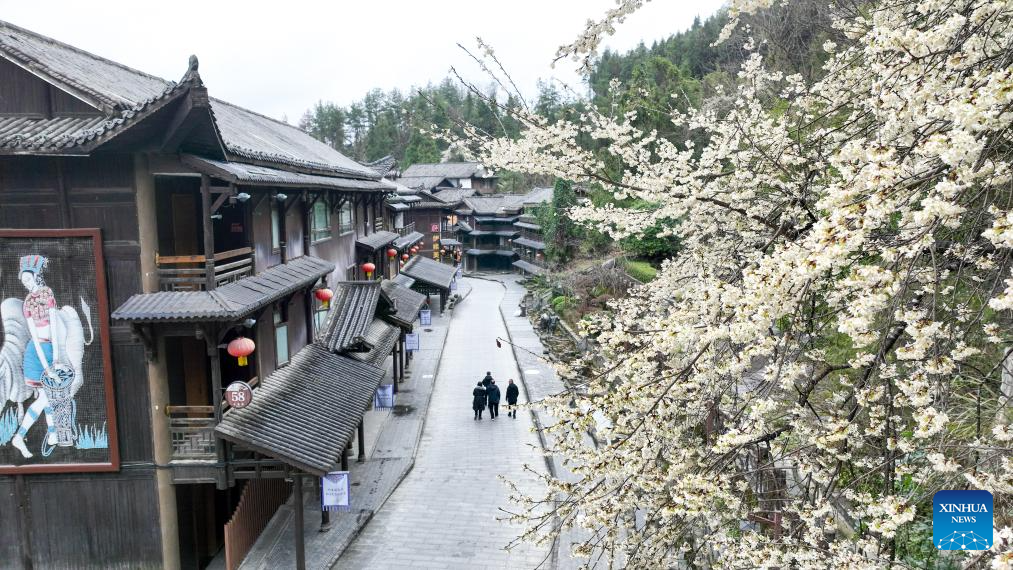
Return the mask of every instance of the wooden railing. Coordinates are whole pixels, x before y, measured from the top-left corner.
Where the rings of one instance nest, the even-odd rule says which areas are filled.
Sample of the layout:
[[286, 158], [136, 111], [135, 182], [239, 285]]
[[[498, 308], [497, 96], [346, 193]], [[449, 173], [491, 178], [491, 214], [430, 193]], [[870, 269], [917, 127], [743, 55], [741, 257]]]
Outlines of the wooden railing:
[[402, 237], [407, 235], [415, 231], [415, 222], [413, 221], [401, 228], [396, 228], [396, 232]]
[[[156, 256], [156, 264], [159, 277], [160, 289], [164, 291], [196, 291], [206, 289], [208, 272], [207, 261], [203, 255], [171, 256]], [[214, 254], [214, 262], [213, 275], [216, 286], [235, 281], [253, 274], [253, 248], [245, 247]]]
[[169, 417], [169, 428], [172, 451], [172, 460], [213, 460], [217, 458], [214, 431], [215, 423], [214, 406], [177, 406], [171, 405], [166, 407], [166, 412]]
[[[235, 570], [239, 567], [272, 517], [290, 494], [289, 485], [282, 479], [250, 479], [244, 487], [237, 507], [224, 529], [226, 566], [228, 570]], [[295, 500], [302, 500], [300, 496]]]

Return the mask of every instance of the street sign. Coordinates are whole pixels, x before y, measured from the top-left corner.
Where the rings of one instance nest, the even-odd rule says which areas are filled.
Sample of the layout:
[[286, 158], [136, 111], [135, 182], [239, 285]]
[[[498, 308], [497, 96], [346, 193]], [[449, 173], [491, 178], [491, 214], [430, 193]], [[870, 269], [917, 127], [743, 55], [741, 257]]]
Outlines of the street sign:
[[381, 384], [376, 390], [374, 396], [373, 409], [378, 410], [389, 409], [393, 408], [395, 401], [395, 395], [393, 389], [394, 388], [393, 384]]
[[324, 510], [334, 511], [349, 510], [350, 504], [350, 487], [348, 477], [350, 473], [346, 471], [328, 472], [321, 480], [322, 506]]
[[245, 382], [237, 381], [230, 384], [227, 388], [225, 394], [225, 399], [229, 406], [235, 409], [241, 409], [246, 407], [252, 402], [253, 396], [252, 388]]
[[420, 338], [418, 333], [410, 333], [405, 335], [405, 346], [408, 351], [416, 351], [420, 350]]
[[431, 325], [431, 310], [425, 309], [420, 311], [420, 319], [421, 325], [426, 326]]

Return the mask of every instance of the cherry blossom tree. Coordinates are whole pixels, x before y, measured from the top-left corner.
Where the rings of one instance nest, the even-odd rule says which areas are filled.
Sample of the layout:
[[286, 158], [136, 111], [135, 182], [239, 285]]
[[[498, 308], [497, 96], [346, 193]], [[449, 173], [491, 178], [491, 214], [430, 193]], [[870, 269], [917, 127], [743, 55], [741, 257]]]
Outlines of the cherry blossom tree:
[[[671, 113], [672, 122], [703, 135], [680, 145], [633, 127], [634, 112], [619, 117], [591, 109], [571, 120], [548, 121], [532, 113], [517, 112], [526, 129], [516, 140], [469, 133], [487, 165], [600, 185], [621, 197], [657, 205], [644, 211], [584, 206], [569, 211], [570, 217], [622, 239], [662, 220], [676, 220], [681, 254], [665, 263], [657, 278], [582, 327], [598, 346], [593, 359], [560, 370], [583, 389], [573, 402], [570, 395], [542, 403], [558, 421], [547, 429], [552, 450], [573, 476], [547, 479], [548, 495], [524, 498], [529, 539], [554, 540], [565, 527], [586, 531], [572, 549], [592, 565], [749, 568], [1013, 567], [1013, 412], [1013, 312], [1013, 3], [999, 0], [837, 2], [830, 9], [840, 41], [823, 45], [829, 61], [815, 81], [770, 70], [741, 18], [770, 8], [777, 0], [732, 1], [730, 27], [749, 52], [725, 105]], [[996, 546], [984, 551], [936, 554], [931, 537], [932, 494], [939, 489], [989, 489], [996, 499]], [[625, 0], [556, 55], [587, 62], [611, 28], [643, 3]], [[606, 168], [600, 148], [621, 171]], [[599, 446], [586, 444], [588, 430], [595, 432]]]

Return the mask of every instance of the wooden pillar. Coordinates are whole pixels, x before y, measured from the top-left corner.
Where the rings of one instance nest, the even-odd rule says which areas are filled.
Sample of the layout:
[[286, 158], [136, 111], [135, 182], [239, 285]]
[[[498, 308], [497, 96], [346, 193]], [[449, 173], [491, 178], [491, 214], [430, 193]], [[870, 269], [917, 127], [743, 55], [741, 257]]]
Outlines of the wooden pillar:
[[350, 446], [347, 442], [343, 449], [341, 459], [341, 471], [348, 471], [348, 451]]
[[399, 361], [397, 364], [400, 370], [399, 377], [403, 379], [405, 371], [405, 333], [402, 331], [398, 342], [399, 346]]
[[212, 205], [210, 187], [210, 178], [206, 175], [201, 175], [201, 193], [204, 252], [205, 254], [206, 290], [210, 291], [216, 288], [214, 251], [215, 247], [214, 242], [213, 220], [211, 218], [212, 213], [211, 208]]
[[[222, 417], [222, 403], [223, 395], [220, 356], [218, 347], [219, 331], [216, 327], [207, 327], [202, 329], [203, 334], [207, 349], [211, 374], [212, 388], [212, 394], [214, 410], [215, 425], [220, 424]], [[215, 446], [218, 463], [224, 465], [226, 457], [226, 444], [224, 440], [216, 437]], [[227, 465], [217, 471], [217, 489], [225, 489], [228, 485]]]
[[287, 263], [289, 259], [289, 255], [287, 235], [287, 200], [283, 201], [278, 201], [276, 195], [272, 195], [271, 199], [276, 201], [275, 207], [279, 210], [279, 246], [282, 263]]
[[294, 483], [293, 492], [295, 503], [295, 525], [294, 532], [295, 536], [296, 566], [297, 570], [305, 570], [306, 566], [305, 554], [303, 494], [302, 478], [302, 474], [296, 474], [294, 477]]
[[365, 460], [365, 452], [364, 429], [364, 422], [361, 418], [357, 428], [358, 444], [358, 455], [357, 462], [362, 464]]

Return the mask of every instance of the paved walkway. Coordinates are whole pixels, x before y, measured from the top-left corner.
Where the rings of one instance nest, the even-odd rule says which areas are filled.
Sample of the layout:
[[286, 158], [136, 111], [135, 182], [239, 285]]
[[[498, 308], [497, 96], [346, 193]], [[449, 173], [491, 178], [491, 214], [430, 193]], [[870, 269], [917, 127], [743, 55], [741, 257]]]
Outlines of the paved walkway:
[[549, 550], [522, 543], [509, 551], [503, 549], [521, 532], [521, 527], [497, 520], [510, 505], [507, 486], [497, 478], [503, 476], [531, 493], [539, 492], [541, 482], [525, 469], [525, 464], [542, 474], [546, 468], [529, 413], [519, 413], [517, 419], [508, 418], [504, 409], [499, 419], [475, 422], [470, 407], [472, 389], [488, 369], [504, 392], [507, 378], [520, 379], [513, 352], [507, 344], [497, 350], [494, 339], [508, 335], [499, 311], [505, 288], [498, 283], [466, 278], [473, 290], [466, 302], [457, 307], [449, 330], [414, 468], [337, 563], [336, 568], [535, 568], [548, 558]]

